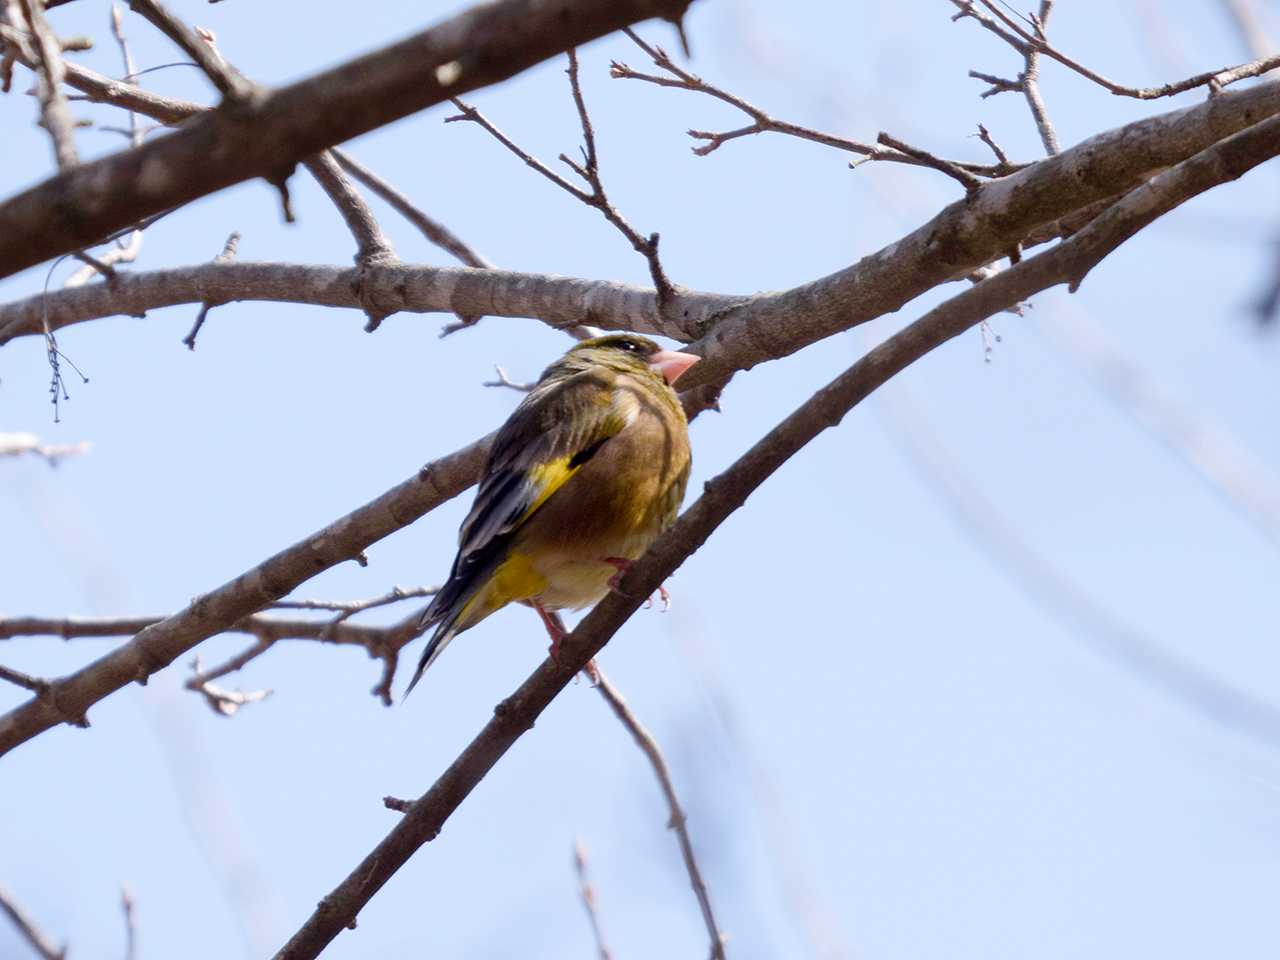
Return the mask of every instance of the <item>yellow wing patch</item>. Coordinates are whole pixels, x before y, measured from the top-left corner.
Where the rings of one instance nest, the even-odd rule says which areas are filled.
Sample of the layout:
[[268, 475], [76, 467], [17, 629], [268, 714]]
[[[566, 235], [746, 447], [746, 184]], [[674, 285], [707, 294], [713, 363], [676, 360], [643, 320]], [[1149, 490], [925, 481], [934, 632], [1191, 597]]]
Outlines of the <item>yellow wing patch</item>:
[[571, 458], [567, 456], [546, 463], [533, 465], [526, 469], [533, 487], [539, 491], [521, 518], [521, 523], [534, 512], [571, 477], [580, 469], [582, 465], [570, 466]]

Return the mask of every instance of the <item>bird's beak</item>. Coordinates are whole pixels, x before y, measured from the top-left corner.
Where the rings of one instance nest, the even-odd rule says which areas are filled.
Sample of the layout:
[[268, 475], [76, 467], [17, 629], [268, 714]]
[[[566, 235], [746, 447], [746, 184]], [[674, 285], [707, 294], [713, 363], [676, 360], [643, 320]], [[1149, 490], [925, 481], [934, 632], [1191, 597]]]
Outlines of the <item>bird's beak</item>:
[[672, 385], [682, 374], [701, 359], [698, 355], [665, 350], [661, 350], [649, 356], [649, 364], [650, 368], [661, 375], [668, 385]]

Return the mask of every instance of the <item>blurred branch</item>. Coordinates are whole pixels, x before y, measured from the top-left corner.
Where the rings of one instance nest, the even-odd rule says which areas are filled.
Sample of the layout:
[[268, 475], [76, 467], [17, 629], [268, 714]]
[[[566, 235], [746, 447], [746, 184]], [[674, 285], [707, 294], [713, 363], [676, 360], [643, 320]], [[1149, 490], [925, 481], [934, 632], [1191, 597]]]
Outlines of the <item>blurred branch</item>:
[[17, 904], [10, 893], [4, 888], [0, 886], [0, 911], [7, 915], [22, 937], [42, 960], [66, 960], [66, 947], [55, 947], [50, 939], [38, 928], [34, 922]]
[[[1032, 32], [1003, 10], [996, 0], [950, 0], [959, 10], [952, 20], [971, 18], [998, 36], [1025, 57], [1029, 51], [1044, 54], [1116, 95], [1143, 100], [1156, 99], [1175, 95], [1205, 85], [1215, 92], [1232, 83], [1259, 76], [1280, 66], [1280, 55], [1270, 55], [1248, 62], [1201, 73], [1183, 80], [1151, 88], [1129, 87], [1110, 80], [1073, 59], [1050, 45], [1032, 21]], [[980, 3], [995, 19], [979, 11], [974, 3]]]
[[125, 943], [124, 960], [136, 960], [137, 950], [137, 937], [135, 911], [135, 902], [132, 895], [127, 886], [121, 886], [121, 905], [125, 929]]
[[1265, 536], [1280, 546], [1280, 481], [1232, 437], [1206, 417], [1176, 401], [1123, 352], [1108, 342], [1102, 329], [1083, 309], [1076, 308], [1062, 322], [1046, 321], [1039, 328], [1052, 343], [1081, 367], [1084, 374], [1120, 409], [1185, 462], [1220, 497]]
[[42, 116], [42, 123], [53, 141], [55, 157], [59, 169], [64, 172], [71, 170], [79, 164], [74, 138], [75, 122], [71, 115], [62, 87], [64, 69], [61, 46], [45, 18], [44, 0], [18, 0], [34, 42], [33, 50], [38, 62], [38, 95]]
[[36, 435], [28, 433], [0, 433], [0, 457], [15, 457], [27, 454], [43, 458], [52, 466], [57, 466], [62, 459], [87, 453], [92, 446], [87, 440], [72, 444], [44, 444]]
[[446, 226], [430, 217], [411, 202], [404, 194], [342, 150], [335, 148], [329, 152], [343, 169], [391, 206], [422, 233], [427, 240], [451, 254], [466, 266], [484, 269], [491, 268], [492, 264], [449, 230]]
[[1254, 58], [1264, 58], [1276, 48], [1268, 33], [1254, 0], [1221, 0], [1222, 5], [1232, 23], [1239, 33], [1243, 43]]
[[613, 956], [605, 942], [599, 916], [595, 890], [590, 882], [587, 870], [587, 852], [581, 838], [576, 838], [574, 846], [574, 865], [579, 885], [580, 896], [590, 924], [600, 960], [613, 960]]
[[1028, 594], [1054, 616], [1076, 627], [1075, 634], [1098, 655], [1123, 667], [1141, 681], [1193, 707], [1213, 721], [1273, 748], [1280, 746], [1280, 709], [1265, 700], [1215, 678], [1199, 665], [1170, 653], [1159, 640], [1122, 621], [1090, 596], [1057, 567], [1050, 554], [1038, 550], [1003, 516], [1001, 511], [963, 471], [902, 389], [881, 402], [897, 428], [891, 432], [917, 467], [927, 475], [958, 522], [980, 549], [989, 554], [1009, 577], [1025, 588]]
[[586, 665], [587, 674], [611, 710], [623, 725], [650, 762], [670, 812], [668, 826], [676, 832], [683, 861], [711, 943], [710, 956], [715, 960], [725, 960], [724, 944], [726, 939], [716, 921], [707, 888], [696, 859], [687, 827], [687, 817], [679, 802], [667, 763], [657, 742], [650, 731], [641, 724], [623, 697], [593, 660]]

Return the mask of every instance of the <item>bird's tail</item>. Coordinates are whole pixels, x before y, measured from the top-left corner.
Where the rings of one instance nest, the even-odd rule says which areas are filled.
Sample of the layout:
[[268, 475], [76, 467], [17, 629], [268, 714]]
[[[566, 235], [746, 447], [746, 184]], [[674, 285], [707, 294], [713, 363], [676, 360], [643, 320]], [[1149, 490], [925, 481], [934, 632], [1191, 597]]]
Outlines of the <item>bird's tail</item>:
[[419, 619], [415, 635], [424, 632], [434, 626], [435, 630], [427, 643], [414, 674], [404, 694], [405, 699], [419, 681], [429, 666], [434, 662], [457, 633], [466, 628], [459, 623], [478, 593], [472, 583], [456, 576], [451, 578], [437, 594]]

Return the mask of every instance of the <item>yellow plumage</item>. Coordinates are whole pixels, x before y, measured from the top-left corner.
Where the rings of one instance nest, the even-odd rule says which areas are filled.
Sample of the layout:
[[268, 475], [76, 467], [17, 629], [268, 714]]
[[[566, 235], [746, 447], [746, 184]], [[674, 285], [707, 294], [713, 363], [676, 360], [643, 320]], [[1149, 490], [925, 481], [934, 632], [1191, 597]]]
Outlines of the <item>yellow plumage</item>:
[[689, 475], [690, 457], [685, 416], [671, 384], [697, 357], [666, 351], [645, 337], [616, 335], [581, 342], [549, 368], [497, 435], [473, 505], [459, 532], [459, 551], [448, 580], [424, 614], [419, 628], [435, 627], [409, 690], [452, 638], [511, 602], [525, 602], [544, 613], [584, 607], [602, 599], [619, 569], [640, 556], [677, 515]]

